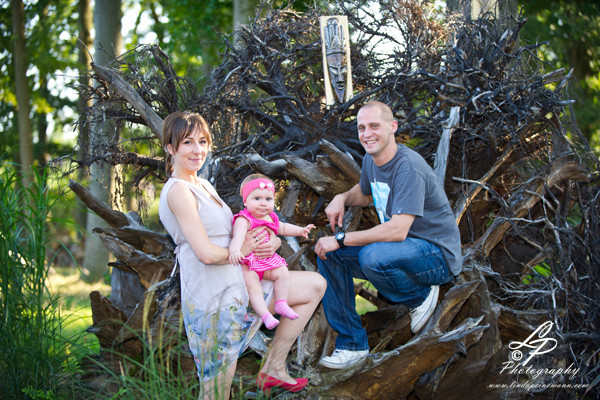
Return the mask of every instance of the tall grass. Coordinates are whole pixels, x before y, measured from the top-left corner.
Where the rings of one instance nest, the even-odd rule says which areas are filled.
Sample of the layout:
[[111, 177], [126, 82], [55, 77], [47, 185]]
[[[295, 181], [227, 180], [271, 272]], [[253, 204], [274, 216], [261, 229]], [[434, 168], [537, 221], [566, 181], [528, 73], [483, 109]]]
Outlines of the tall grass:
[[[195, 367], [187, 349], [189, 345], [185, 333], [181, 314], [176, 318], [168, 312], [158, 314], [159, 321], [153, 320], [155, 309], [152, 305], [156, 294], [151, 288], [146, 293], [142, 317], [142, 330], [130, 333], [141, 343], [141, 354], [124, 354], [116, 348], [103, 350], [101, 358], [95, 358], [99, 372], [98, 376], [104, 375], [102, 382], [108, 382], [109, 389], [98, 396], [100, 392], [96, 390], [96, 398], [104, 400], [135, 400], [140, 399], [163, 400], [189, 400], [204, 399], [205, 395], [214, 400], [226, 399], [222, 385], [214, 385], [211, 392], [206, 393], [202, 390], [211, 390], [200, 383]], [[254, 383], [256, 375], [243, 380], [252, 382], [247, 384], [240, 379], [234, 379], [230, 400], [240, 400], [251, 398], [262, 400], [267, 398], [261, 391], [257, 392]], [[92, 386], [88, 390], [95, 390]]]
[[46, 246], [48, 242], [46, 227], [48, 215], [53, 202], [45, 185], [45, 176], [35, 175], [30, 187], [23, 187], [19, 174], [13, 166], [5, 164], [0, 170], [0, 389], [3, 398], [10, 399], [43, 398], [73, 398], [65, 381], [70, 366], [67, 345], [61, 337], [61, 322], [56, 299], [45, 288], [49, 265], [46, 261]]
[[[103, 393], [99, 398], [104, 399], [124, 400], [151, 399], [159, 400], [180, 399], [198, 399], [199, 383], [195, 369], [184, 371], [184, 364], [189, 364], [192, 360], [185, 354], [188, 345], [185, 336], [182, 317], [168, 319], [163, 313], [160, 321], [151, 327], [152, 312], [155, 292], [150, 289], [146, 294], [143, 306], [143, 315], [142, 330], [138, 332], [131, 332], [133, 337], [142, 345], [141, 354], [124, 354], [116, 348], [110, 350], [104, 349], [101, 358], [96, 359], [98, 375], [104, 375], [104, 380], [114, 390]], [[88, 390], [95, 390], [92, 386]]]

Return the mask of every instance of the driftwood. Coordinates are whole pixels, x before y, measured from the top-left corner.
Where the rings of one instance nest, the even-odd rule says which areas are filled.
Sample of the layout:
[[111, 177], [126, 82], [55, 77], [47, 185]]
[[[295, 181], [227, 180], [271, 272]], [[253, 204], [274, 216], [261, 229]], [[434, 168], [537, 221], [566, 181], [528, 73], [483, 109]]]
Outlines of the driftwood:
[[159, 139], [162, 138], [162, 120], [149, 105], [145, 103], [141, 97], [132, 86], [127, 83], [120, 75], [101, 65], [93, 63], [91, 65], [95, 72], [111, 87], [126, 99], [136, 110], [144, 120], [153, 132]]
[[[361, 316], [368, 333], [371, 353], [366, 361], [342, 372], [318, 368], [317, 358], [332, 351], [335, 337], [319, 307], [290, 354], [290, 367], [312, 380], [308, 389], [290, 398], [339, 399], [512, 398], [519, 393], [503, 385], [520, 380], [538, 382], [534, 378], [499, 373], [508, 358], [510, 341], [523, 341], [545, 321], [552, 321], [561, 346], [545, 366], [576, 364], [581, 370], [575, 381], [590, 384], [598, 357], [596, 341], [599, 312], [590, 304], [598, 295], [600, 204], [598, 184], [590, 173], [600, 164], [569, 120], [564, 119], [572, 101], [565, 94], [570, 75], [563, 70], [545, 71], [546, 66], [532, 55], [538, 45], [522, 45], [516, 40], [525, 20], [502, 24], [485, 17], [479, 20], [452, 19], [442, 26], [424, 14], [425, 4], [397, 0], [386, 5], [381, 18], [369, 20], [370, 11], [357, 5], [362, 14], [340, 2], [335, 4], [337, 14], [347, 15], [353, 36], [352, 60], [355, 97], [327, 109], [322, 103], [320, 59], [316, 9], [300, 15], [290, 10], [269, 10], [250, 27], [239, 30], [235, 37], [245, 46], [233, 46], [232, 37], [225, 38], [223, 62], [211, 75], [201, 96], [186, 79], [175, 76], [166, 56], [157, 46], [140, 47], [116, 61], [112, 67], [96, 71], [95, 78], [102, 84], [87, 91], [101, 108], [110, 104], [111, 117], [150, 127], [146, 140], [157, 141], [159, 120], [178, 108], [201, 112], [211, 125], [217, 147], [203, 171], [234, 211], [241, 207], [238, 192], [240, 180], [251, 171], [264, 172], [276, 181], [282, 221], [317, 224], [317, 234], [308, 240], [285, 239], [280, 250], [292, 269], [317, 270], [313, 246], [319, 236], [332, 234], [322, 209], [333, 196], [358, 182], [363, 151], [356, 134], [355, 115], [360, 104], [374, 98], [390, 104], [399, 123], [398, 136], [424, 156], [443, 181], [461, 231], [465, 269], [452, 283], [441, 287], [440, 303], [423, 332], [414, 337], [410, 331], [408, 309], [379, 297], [376, 292], [357, 283], [356, 292], [378, 308]], [[113, 266], [137, 275], [146, 292], [133, 311], [125, 312], [98, 294], [91, 295], [95, 332], [103, 349], [139, 357], [153, 335], [163, 334], [169, 344], [186, 355], [185, 336], [179, 329], [177, 275], [168, 277], [173, 265], [173, 245], [166, 235], [147, 230], [136, 215], [116, 212], [90, 196], [83, 187], [72, 181], [70, 188], [112, 227], [95, 230], [119, 261]], [[348, 209], [344, 221], [346, 230], [365, 229], [378, 223], [372, 207]], [[154, 153], [138, 164], [140, 181], [161, 173]], [[257, 371], [256, 364], [239, 362], [238, 377], [250, 387]], [[574, 397], [584, 392], [561, 388], [545, 391], [548, 397]], [[399, 51], [384, 57], [377, 49], [383, 39]], [[135, 66], [138, 60], [158, 66], [151, 77]], [[133, 141], [120, 143], [123, 152], [137, 154]], [[250, 345], [260, 356], [266, 351], [264, 339]], [[120, 159], [93, 153], [90, 160], [112, 162]], [[194, 369], [188, 354], [182, 359], [188, 372]], [[388, 25], [402, 30], [396, 35], [386, 34]]]

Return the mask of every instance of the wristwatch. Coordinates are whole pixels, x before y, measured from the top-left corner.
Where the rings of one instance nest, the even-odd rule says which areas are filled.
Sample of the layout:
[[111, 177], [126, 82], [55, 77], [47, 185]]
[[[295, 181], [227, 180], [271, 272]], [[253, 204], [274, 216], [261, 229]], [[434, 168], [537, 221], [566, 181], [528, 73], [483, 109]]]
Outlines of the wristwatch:
[[339, 245], [341, 249], [347, 248], [346, 247], [346, 245], [344, 243], [345, 236], [345, 232], [343, 231], [341, 231], [335, 234], [335, 238]]

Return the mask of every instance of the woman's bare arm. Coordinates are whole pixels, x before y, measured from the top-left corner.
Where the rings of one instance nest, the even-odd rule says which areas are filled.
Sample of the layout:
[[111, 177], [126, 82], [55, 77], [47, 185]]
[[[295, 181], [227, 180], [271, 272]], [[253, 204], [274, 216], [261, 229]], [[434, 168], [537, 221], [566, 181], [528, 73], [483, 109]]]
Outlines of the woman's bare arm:
[[[203, 223], [197, 211], [197, 202], [190, 189], [182, 183], [175, 183], [168, 192], [167, 201], [169, 207], [175, 216], [183, 233], [186, 240], [199, 260], [206, 264], [225, 264], [229, 262], [229, 250], [211, 242], [206, 231]], [[263, 230], [262, 232], [255, 232], [253, 237], [246, 236], [241, 250], [244, 255], [246, 255], [253, 251], [267, 232]], [[254, 239], [258, 237], [258, 242]]]

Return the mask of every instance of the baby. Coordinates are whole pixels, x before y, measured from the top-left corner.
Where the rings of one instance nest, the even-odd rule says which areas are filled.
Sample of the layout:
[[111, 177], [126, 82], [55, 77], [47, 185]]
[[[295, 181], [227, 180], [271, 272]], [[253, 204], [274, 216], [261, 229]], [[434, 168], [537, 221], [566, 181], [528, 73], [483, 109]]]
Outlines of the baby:
[[[252, 253], [245, 257], [241, 253], [241, 248], [247, 231], [260, 226], [265, 226], [277, 234], [307, 238], [311, 229], [316, 227], [312, 224], [302, 227], [287, 223], [280, 223], [279, 218], [274, 211], [274, 184], [269, 178], [261, 174], [252, 174], [245, 178], [241, 185], [241, 195], [243, 199], [245, 208], [239, 213], [234, 216], [232, 239], [229, 248], [230, 255], [229, 259], [232, 264], [242, 264], [244, 278], [249, 296], [250, 303], [256, 313], [261, 316], [263, 322], [268, 329], [272, 329], [280, 323], [269, 311], [264, 299], [260, 282], [263, 278], [273, 282], [275, 299], [275, 311], [282, 316], [291, 319], [296, 319], [299, 315], [286, 303], [289, 290], [289, 273], [285, 259], [277, 254], [265, 259], [259, 259]], [[263, 239], [264, 243], [269, 240], [269, 231]]]

